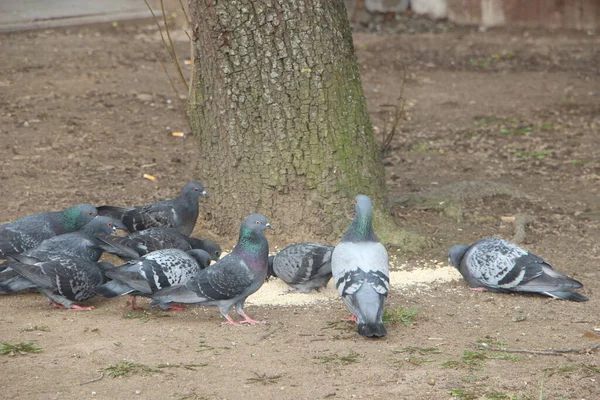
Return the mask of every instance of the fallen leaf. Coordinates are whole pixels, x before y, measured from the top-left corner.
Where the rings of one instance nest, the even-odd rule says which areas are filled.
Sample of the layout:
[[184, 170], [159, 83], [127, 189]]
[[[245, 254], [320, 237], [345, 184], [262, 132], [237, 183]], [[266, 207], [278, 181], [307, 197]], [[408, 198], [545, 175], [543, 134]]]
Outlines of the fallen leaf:
[[143, 178], [147, 179], [151, 181], [156, 181], [156, 177], [152, 175], [148, 174], [143, 174]]

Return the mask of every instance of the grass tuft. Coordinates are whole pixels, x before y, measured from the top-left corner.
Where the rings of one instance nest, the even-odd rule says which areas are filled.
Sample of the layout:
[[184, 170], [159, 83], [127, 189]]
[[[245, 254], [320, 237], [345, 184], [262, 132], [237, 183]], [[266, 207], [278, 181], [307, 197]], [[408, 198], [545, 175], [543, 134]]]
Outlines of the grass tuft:
[[102, 369], [101, 371], [106, 372], [107, 375], [114, 378], [121, 377], [128, 377], [134, 375], [151, 375], [155, 373], [159, 373], [163, 372], [159, 369], [148, 366], [144, 364], [135, 363], [130, 361], [122, 360], [115, 364], [110, 365]]
[[338, 362], [343, 365], [346, 365], [359, 362], [359, 353], [351, 352], [345, 356], [341, 356], [335, 353], [331, 355], [325, 356], [314, 356], [313, 359], [320, 360], [321, 363]]
[[18, 331], [23, 332], [31, 332], [35, 331], [50, 332], [50, 328], [47, 326], [39, 326], [35, 325], [37, 326], [22, 328], [18, 328]]
[[275, 384], [281, 379], [283, 375], [267, 375], [266, 373], [260, 374], [256, 372], [254, 372], [255, 377], [249, 378], [246, 381], [247, 384], [251, 384], [260, 383], [264, 385]]
[[402, 323], [405, 325], [412, 325], [416, 316], [418, 313], [418, 308], [406, 308], [400, 307], [392, 309], [388, 307], [384, 311], [383, 316], [383, 320], [384, 324]]
[[36, 346], [33, 342], [26, 343], [22, 342], [18, 344], [11, 344], [3, 341], [0, 345], [0, 355], [6, 355], [10, 356], [21, 355], [25, 355], [28, 353], [38, 353], [42, 351], [41, 347]]

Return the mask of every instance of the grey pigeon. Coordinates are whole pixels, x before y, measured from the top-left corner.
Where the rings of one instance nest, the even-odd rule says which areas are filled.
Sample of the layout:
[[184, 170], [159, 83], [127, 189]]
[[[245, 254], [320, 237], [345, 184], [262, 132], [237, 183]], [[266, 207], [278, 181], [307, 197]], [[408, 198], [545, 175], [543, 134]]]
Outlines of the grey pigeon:
[[[203, 269], [208, 267], [211, 260], [209, 254], [203, 250], [191, 250], [187, 252], [177, 249], [165, 249], [151, 252], [136, 260], [129, 261], [123, 265], [106, 272], [106, 277], [113, 280], [97, 288], [96, 292], [104, 297], [110, 298], [126, 294], [148, 296], [159, 290], [173, 285], [184, 284], [190, 279], [195, 276]], [[135, 296], [131, 301], [132, 308], [136, 309]]]
[[586, 297], [572, 290], [584, 287], [581, 283], [565, 275], [556, 272], [548, 262], [510, 242], [499, 238], [484, 238], [469, 246], [463, 245], [456, 245], [449, 249], [449, 262], [457, 268], [472, 289], [478, 291], [528, 293], [535, 293], [555, 298], [579, 302], [588, 301]]
[[219, 245], [209, 240], [198, 239], [182, 234], [178, 230], [171, 228], [157, 228], [159, 227], [131, 233], [124, 236], [112, 237], [108, 240], [108, 243], [117, 243], [130, 248], [138, 254], [135, 258], [157, 250], [168, 249], [179, 249], [185, 251], [196, 249], [204, 250], [210, 255], [211, 259], [215, 261], [219, 259], [221, 254], [221, 249]]
[[103, 272], [113, 266], [106, 262], [97, 263], [81, 258], [67, 258], [48, 261], [40, 261], [33, 258], [20, 255], [14, 255], [15, 261], [10, 262], [11, 269], [18, 274], [18, 278], [0, 283], [0, 294], [7, 294], [26, 289], [34, 289], [44, 294], [56, 307], [79, 310], [90, 310], [94, 307], [87, 307], [76, 304], [87, 300], [95, 296], [95, 289], [105, 281]]
[[0, 226], [0, 259], [6, 259], [7, 256], [21, 253], [38, 245], [43, 241], [54, 236], [80, 230], [97, 215], [97, 210], [94, 206], [87, 204], [81, 204], [61, 211], [40, 213], [27, 216], [17, 220]]
[[112, 217], [121, 220], [127, 227], [130, 232], [140, 231], [154, 227], [159, 227], [174, 228], [183, 234], [189, 236], [192, 232], [195, 226], [199, 213], [199, 202], [198, 200], [200, 196], [209, 197], [203, 186], [200, 182], [190, 182], [184, 186], [182, 190], [176, 198], [152, 203], [135, 207], [125, 207], [103, 206], [98, 207], [99, 214]]
[[269, 265], [268, 276], [274, 276], [279, 278], [299, 292], [307, 293], [313, 290], [318, 290], [326, 286], [332, 276], [331, 267], [331, 258], [334, 247], [310, 242], [304, 242], [291, 245], [283, 249], [274, 256], [269, 256]]
[[385, 336], [387, 332], [382, 320], [385, 302], [389, 289], [388, 255], [386, 249], [379, 241], [373, 231], [372, 224], [372, 205], [370, 199], [364, 195], [357, 195], [355, 199], [356, 214], [350, 226], [346, 231], [341, 241], [335, 248], [332, 255], [332, 272], [335, 284], [344, 302], [357, 321], [359, 334], [368, 337], [380, 337]]
[[223, 324], [241, 325], [229, 316], [229, 311], [234, 304], [236, 312], [245, 319], [240, 324], [255, 324], [261, 322], [251, 319], [244, 311], [244, 303], [246, 298], [258, 290], [265, 281], [268, 267], [268, 243], [263, 231], [268, 228], [273, 229], [264, 215], [258, 214], [247, 216], [241, 226], [238, 241], [232, 252], [207, 269], [202, 270], [199, 274], [184, 285], [173, 286], [159, 291], [152, 296], [153, 300], [150, 304], [164, 307], [174, 302], [197, 304], [208, 306], [217, 306], [221, 314], [227, 320]]
[[94, 262], [98, 261], [104, 251], [122, 256], [137, 257], [137, 253], [131, 249], [125, 246], [111, 245], [106, 244], [101, 238], [116, 232], [116, 229], [126, 230], [126, 228], [121, 222], [110, 217], [98, 216], [88, 223], [80, 231], [55, 236], [45, 240], [37, 246], [22, 253], [25, 256], [32, 257], [42, 261], [46, 261], [55, 259], [74, 258], [84, 258]]

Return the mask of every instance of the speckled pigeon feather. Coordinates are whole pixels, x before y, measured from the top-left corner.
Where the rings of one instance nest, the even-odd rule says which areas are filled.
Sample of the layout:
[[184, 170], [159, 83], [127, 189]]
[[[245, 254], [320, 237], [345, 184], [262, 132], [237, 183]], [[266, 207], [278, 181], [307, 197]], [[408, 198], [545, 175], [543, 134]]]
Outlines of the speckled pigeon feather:
[[246, 298], [258, 290], [265, 281], [268, 265], [268, 243], [263, 229], [272, 228], [263, 215], [254, 214], [247, 217], [242, 224], [238, 241], [232, 252], [224, 257], [211, 267], [201, 271], [197, 276], [189, 281], [184, 285], [175, 286], [159, 291], [152, 296], [153, 300], [150, 304], [159, 305], [163, 308], [173, 302], [199, 304], [207, 306], [217, 306], [222, 314], [230, 324], [237, 324], [228, 314], [231, 307], [235, 305], [236, 313], [245, 318], [244, 323], [257, 323], [244, 313], [243, 309]]
[[356, 213], [353, 221], [341, 241], [335, 248], [332, 255], [332, 271], [335, 284], [344, 302], [351, 312], [357, 319], [359, 335], [369, 337], [384, 337], [387, 333], [382, 320], [385, 301], [389, 288], [388, 254], [384, 246], [379, 242], [372, 229], [372, 207], [370, 199], [362, 194], [355, 197]]
[[110, 217], [98, 216], [91, 221], [79, 231], [56, 236], [45, 240], [37, 246], [24, 252], [23, 255], [35, 258], [42, 261], [46, 261], [67, 258], [83, 258], [93, 261], [98, 261], [104, 251], [115, 254], [125, 255], [131, 257], [136, 256], [136, 252], [124, 246], [111, 246], [102, 241], [101, 237], [109, 235], [116, 232], [116, 228], [126, 230], [126, 228], [121, 222]]
[[536, 293], [555, 298], [576, 301], [587, 301], [587, 297], [573, 291], [583, 286], [581, 283], [567, 276], [554, 271], [550, 264], [541, 258], [525, 250], [514, 244], [499, 238], [484, 238], [470, 246], [458, 245], [451, 248], [449, 252], [450, 263], [458, 269], [471, 288], [481, 288], [494, 292], [509, 292]]
[[67, 308], [73, 308], [75, 302], [83, 302], [95, 296], [95, 288], [104, 282], [103, 270], [111, 266], [107, 263], [96, 263], [82, 258], [67, 258], [49, 261], [39, 261], [33, 258], [15, 254], [14, 258], [18, 261], [10, 261], [10, 268], [19, 275], [22, 279], [8, 283], [0, 283], [0, 294], [5, 294], [29, 288], [33, 288], [44, 294], [51, 300]]
[[209, 240], [203, 240], [190, 237], [181, 233], [177, 230], [172, 228], [151, 228], [138, 232], [134, 232], [124, 236], [118, 237], [111, 237], [108, 243], [118, 243], [131, 249], [138, 253], [138, 257], [157, 250], [168, 249], [179, 249], [185, 251], [196, 249], [201, 249], [207, 251], [213, 260], [218, 260], [221, 254], [221, 249], [219, 245]]
[[276, 276], [298, 291], [305, 293], [325, 287], [331, 278], [332, 274], [331, 269], [331, 258], [334, 247], [310, 242], [304, 242], [291, 245], [282, 250], [274, 256], [269, 257], [269, 276]]
[[198, 274], [200, 270], [208, 267], [210, 263], [210, 255], [203, 250], [191, 250], [187, 252], [177, 249], [165, 249], [149, 253], [136, 260], [130, 261], [123, 265], [106, 272], [106, 276], [113, 280], [97, 288], [97, 293], [105, 297], [114, 297], [126, 294], [149, 296], [159, 290], [174, 285], [184, 284], [190, 279]]
[[61, 211], [41, 213], [30, 215], [9, 223], [0, 226], [0, 259], [4, 259], [9, 255], [21, 253], [38, 245], [43, 241], [54, 236], [80, 230], [97, 215], [97, 211], [94, 206], [87, 204], [81, 204]]
[[198, 199], [200, 196], [209, 197], [201, 183], [197, 182], [190, 182], [184, 186], [182, 190], [176, 198], [152, 203], [135, 207], [125, 207], [103, 206], [98, 207], [98, 211], [100, 215], [104, 215], [119, 219], [125, 224], [130, 232], [140, 231], [154, 227], [174, 228], [183, 234], [189, 236], [192, 232], [195, 226], [199, 213], [199, 204]]

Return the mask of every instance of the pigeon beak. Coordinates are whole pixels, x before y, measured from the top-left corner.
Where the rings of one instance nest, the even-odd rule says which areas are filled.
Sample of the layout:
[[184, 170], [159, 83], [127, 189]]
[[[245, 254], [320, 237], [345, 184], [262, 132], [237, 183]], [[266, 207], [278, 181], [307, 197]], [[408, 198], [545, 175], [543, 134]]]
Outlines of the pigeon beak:
[[203, 197], [208, 198], [210, 197], [208, 193], [204, 190], [201, 194]]
[[270, 224], [268, 223], [264, 226], [267, 228], [273, 230], [275, 230], [275, 228]]

